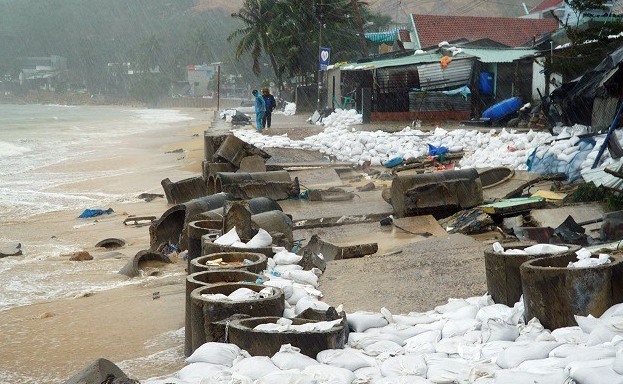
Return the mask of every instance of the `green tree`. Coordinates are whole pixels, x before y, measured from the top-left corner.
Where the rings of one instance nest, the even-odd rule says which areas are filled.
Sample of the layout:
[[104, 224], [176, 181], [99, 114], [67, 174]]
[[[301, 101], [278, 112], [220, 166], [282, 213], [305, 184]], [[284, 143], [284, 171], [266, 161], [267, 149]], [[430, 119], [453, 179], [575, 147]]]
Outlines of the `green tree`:
[[235, 19], [241, 21], [243, 25], [228, 37], [228, 41], [238, 40], [236, 51], [236, 58], [239, 59], [246, 53], [250, 53], [253, 61], [253, 72], [259, 76], [261, 72], [261, 67], [260, 63], [261, 59], [264, 54], [269, 57], [275, 76], [278, 80], [282, 77], [275, 56], [273, 41], [268, 34], [275, 16], [274, 10], [277, 0], [245, 0], [244, 4], [240, 11], [231, 15]]
[[155, 35], [151, 35], [150, 37], [140, 42], [136, 51], [135, 52], [135, 58], [138, 69], [145, 73], [150, 73], [154, 69], [161, 66], [163, 53], [162, 45], [159, 39]]
[[150, 76], [144, 77], [133, 83], [130, 87], [129, 92], [132, 97], [147, 104], [152, 107], [156, 106], [158, 102], [169, 95], [171, 86], [170, 77], [163, 75], [157, 75], [155, 76]]

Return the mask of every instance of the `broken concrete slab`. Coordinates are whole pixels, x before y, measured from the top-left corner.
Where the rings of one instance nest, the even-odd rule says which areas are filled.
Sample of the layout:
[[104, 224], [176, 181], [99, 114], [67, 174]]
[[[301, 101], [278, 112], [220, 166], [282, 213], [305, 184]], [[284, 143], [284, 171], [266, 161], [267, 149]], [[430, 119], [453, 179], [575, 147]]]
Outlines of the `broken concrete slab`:
[[112, 383], [112, 380], [119, 379], [128, 379], [127, 375], [117, 366], [107, 359], [100, 358], [96, 360], [64, 382], [64, 384], [95, 384]]
[[483, 190], [484, 201], [494, 201], [496, 200], [520, 197], [526, 189], [533, 185], [547, 181], [553, 181], [566, 180], [567, 176], [564, 174], [557, 174], [545, 175], [527, 172], [528, 171], [515, 171], [515, 174], [507, 181], [503, 183], [497, 184], [487, 189]]
[[517, 238], [521, 241], [543, 243], [550, 243], [550, 241], [554, 235], [554, 229], [550, 227], [526, 227], [521, 226], [513, 228], [513, 232]]
[[361, 244], [344, 246], [340, 246], [324, 241], [318, 236], [314, 234], [305, 248], [317, 255], [322, 254], [324, 260], [327, 261], [347, 259], [364, 257], [365, 256], [375, 254], [378, 250], [378, 243]]
[[231, 164], [238, 169], [242, 160], [244, 157], [258, 155], [265, 159], [269, 159], [270, 155], [264, 151], [252, 145], [245, 142], [233, 135], [228, 135], [216, 151], [212, 159], [215, 162], [221, 162], [225, 161]]
[[511, 233], [515, 227], [522, 227], [524, 224], [523, 216], [519, 215], [518, 216], [506, 217], [503, 219], [502, 224], [502, 228], [508, 232]]
[[311, 189], [307, 191], [308, 195], [310, 201], [326, 201], [330, 202], [349, 201], [355, 198], [355, 193], [347, 192], [340, 188], [331, 187], [331, 188], [324, 190]]
[[494, 229], [494, 221], [490, 216], [479, 208], [473, 208], [459, 212], [447, 218], [440, 220], [439, 222], [443, 227], [447, 229], [448, 233], [459, 233], [467, 235], [478, 234], [490, 231]]
[[16, 243], [18, 244], [13, 244], [2, 246], [0, 248], [0, 258], [8, 257], [13, 256], [18, 256], [22, 255], [21, 244], [22, 243]]
[[237, 172], [244, 172], [248, 173], [255, 172], [266, 172], [266, 167], [265, 162], [266, 160], [262, 157], [258, 155], [251, 156], [246, 156], [241, 160], [239, 168]]
[[204, 160], [209, 162], [213, 162], [214, 156], [218, 149], [229, 135], [223, 134], [224, 135], [218, 134], [214, 134], [211, 132], [206, 130], [204, 133]]
[[619, 240], [623, 239], [623, 211], [617, 211], [605, 214], [604, 221], [601, 227], [601, 239], [604, 241], [612, 241]]
[[210, 175], [215, 173], [222, 172], [235, 172], [236, 168], [229, 163], [217, 163], [213, 162], [203, 161], [202, 164], [202, 171], [203, 177], [206, 181]]
[[148, 266], [148, 263], [152, 264], [156, 266], [170, 264], [173, 262], [168, 257], [160, 253], [149, 250], [144, 250], [139, 252], [130, 260], [126, 264], [118, 273], [127, 276], [131, 278], [136, 277], [140, 275], [140, 270]]
[[161, 184], [164, 190], [167, 200], [169, 204], [181, 204], [191, 200], [206, 196], [208, 195], [208, 190], [205, 182], [202, 177], [194, 177], [175, 182], [171, 182], [171, 180], [167, 178], [162, 180]]
[[357, 187], [357, 191], [362, 192], [374, 191], [376, 188], [375, 184], [372, 182], [370, 182], [360, 187]]
[[221, 189], [222, 192], [230, 193], [239, 199], [243, 199], [243, 200], [261, 197], [266, 197], [278, 201], [289, 199], [298, 199], [300, 196], [300, 187], [298, 179], [296, 177], [295, 180], [286, 182], [275, 182], [253, 181], [223, 185]]
[[302, 184], [310, 188], [317, 188], [338, 187], [344, 184], [342, 180], [334, 168], [319, 168], [315, 169], [301, 170], [291, 172], [291, 177], [298, 177]]

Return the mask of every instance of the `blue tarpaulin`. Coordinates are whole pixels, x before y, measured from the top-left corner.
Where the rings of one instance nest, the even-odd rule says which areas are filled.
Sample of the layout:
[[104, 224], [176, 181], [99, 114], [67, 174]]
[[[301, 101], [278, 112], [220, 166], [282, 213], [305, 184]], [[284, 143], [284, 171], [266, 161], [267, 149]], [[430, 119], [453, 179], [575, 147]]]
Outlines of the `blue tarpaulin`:
[[110, 214], [114, 212], [112, 208], [110, 208], [106, 210], [96, 209], [87, 209], [78, 217], [81, 218], [89, 218]]

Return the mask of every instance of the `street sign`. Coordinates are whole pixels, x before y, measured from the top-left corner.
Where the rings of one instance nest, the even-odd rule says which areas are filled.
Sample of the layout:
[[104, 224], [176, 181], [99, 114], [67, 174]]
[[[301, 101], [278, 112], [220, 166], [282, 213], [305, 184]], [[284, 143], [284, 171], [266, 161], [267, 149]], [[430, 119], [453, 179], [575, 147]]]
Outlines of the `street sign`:
[[331, 49], [329, 48], [320, 48], [319, 56], [320, 70], [321, 71], [326, 71], [330, 61], [330, 57]]

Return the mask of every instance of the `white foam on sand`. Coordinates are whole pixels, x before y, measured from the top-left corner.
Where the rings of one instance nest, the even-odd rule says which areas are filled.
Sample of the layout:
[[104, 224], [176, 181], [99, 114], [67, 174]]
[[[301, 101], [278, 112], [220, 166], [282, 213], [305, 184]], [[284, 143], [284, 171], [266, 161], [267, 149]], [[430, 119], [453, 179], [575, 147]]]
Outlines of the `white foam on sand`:
[[178, 110], [156, 109], [141, 109], [137, 110], [130, 110], [136, 114], [141, 121], [149, 123], [163, 124], [167, 124], [180, 122], [194, 120], [194, 118], [185, 114]]
[[32, 149], [28, 147], [21, 146], [4, 141], [0, 141], [0, 157], [19, 156], [31, 151]]

